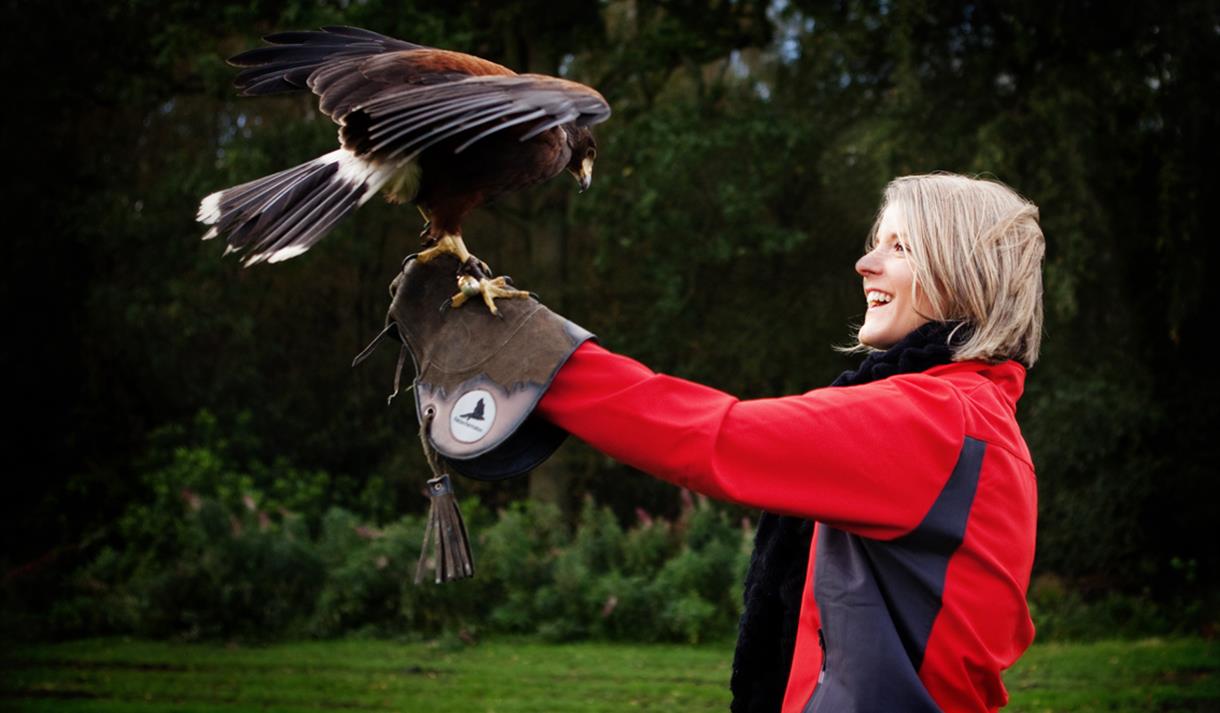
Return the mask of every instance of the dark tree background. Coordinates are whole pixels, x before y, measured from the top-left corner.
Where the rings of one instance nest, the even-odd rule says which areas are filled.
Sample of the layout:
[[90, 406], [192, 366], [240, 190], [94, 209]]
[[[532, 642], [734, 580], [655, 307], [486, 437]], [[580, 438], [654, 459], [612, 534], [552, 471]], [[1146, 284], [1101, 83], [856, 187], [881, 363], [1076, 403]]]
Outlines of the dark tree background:
[[[1037, 566], [1093, 589], [1146, 590], [1157, 596], [1206, 593], [1216, 581], [1217, 371], [1208, 365], [1208, 276], [1218, 257], [1207, 211], [1220, 204], [1217, 175], [1220, 9], [1210, 0], [1169, 3], [1038, 3], [588, 0], [443, 3], [274, 0], [233, 4], [138, 0], [110, 3], [9, 2], [4, 60], [7, 245], [5, 372], [11, 383], [2, 556], [7, 581], [37, 567], [69, 566], [97, 543], [118, 537], [112, 525], [130, 503], [148, 497], [141, 471], [211, 422], [234, 459], [288, 475], [320, 471], [324, 497], [378, 518], [425, 507], [419, 491], [425, 476], [409, 397], [384, 407], [394, 368], [391, 349], [354, 371], [347, 365], [383, 322], [388, 283], [421, 227], [414, 211], [371, 202], [306, 257], [244, 271], [193, 223], [198, 199], [212, 191], [299, 163], [334, 147], [335, 128], [307, 95], [237, 99], [225, 59], [275, 31], [349, 23], [430, 45], [472, 52], [521, 70], [563, 74], [601, 89], [616, 113], [598, 132], [599, 160], [591, 192], [581, 195], [563, 178], [480, 212], [465, 230], [473, 250], [617, 349], [654, 367], [747, 397], [781, 395], [824, 385], [850, 363], [832, 351], [864, 310], [853, 265], [889, 178], [938, 169], [994, 176], [1037, 202], [1048, 241], [1045, 356], [1030, 375], [1019, 415], [1038, 467], [1041, 507]], [[588, 493], [626, 515], [639, 505], [661, 513], [677, 509], [678, 493], [572, 442], [526, 482], [460, 486], [494, 506], [527, 496], [572, 506]]]

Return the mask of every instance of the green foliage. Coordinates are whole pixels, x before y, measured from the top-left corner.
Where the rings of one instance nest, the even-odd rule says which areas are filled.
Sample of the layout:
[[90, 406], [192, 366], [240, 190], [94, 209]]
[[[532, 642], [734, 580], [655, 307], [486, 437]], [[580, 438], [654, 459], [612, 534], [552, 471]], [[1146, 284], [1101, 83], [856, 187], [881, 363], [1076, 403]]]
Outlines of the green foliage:
[[365, 629], [386, 632], [395, 632], [403, 630], [411, 614], [401, 610], [404, 590], [413, 574], [413, 560], [421, 546], [423, 525], [415, 518], [406, 518], [383, 529], [368, 527], [353, 513], [333, 507], [325, 516], [316, 547], [327, 572], [313, 617], [313, 630], [319, 635], [333, 635]]
[[543, 588], [539, 598], [550, 603], [560, 615], [544, 623], [541, 632], [553, 638], [562, 639], [588, 634], [641, 641], [687, 641], [692, 643], [726, 635], [734, 629], [739, 612], [739, 583], [744, 575], [747, 538], [730, 524], [724, 513], [701, 500], [699, 506], [688, 507], [677, 529], [663, 521], [643, 521], [624, 536], [606, 509], [597, 509], [587, 500], [574, 548], [561, 553], [555, 563], [556, 572], [553, 587]]
[[249, 509], [239, 515], [215, 501], [203, 500], [188, 518], [182, 550], [165, 567], [139, 573], [129, 584], [139, 603], [140, 613], [137, 630], [142, 634], [192, 639], [224, 636], [258, 640], [301, 634], [302, 616], [311, 608], [325, 570], [298, 520], [272, 524], [264, 512]]
[[625, 574], [642, 578], [646, 580], [651, 579], [658, 573], [671, 553], [671, 546], [674, 541], [671, 525], [667, 520], [650, 518], [641, 520], [640, 524], [626, 533], [623, 545], [623, 569]]
[[[1168, 580], [1170, 573], [1161, 571], [1159, 555], [1149, 541], [1156, 536], [1146, 525], [1158, 489], [1175, 487], [1163, 481], [1168, 460], [1149, 439], [1162, 428], [1166, 415], [1152, 394], [1152, 379], [1133, 365], [1124, 370], [1109, 366], [1073, 372], [1076, 378], [1052, 390], [1035, 387], [1025, 435], [1038, 447], [1039, 463], [1046, 463], [1049, 476], [1040, 478], [1039, 514], [1044, 524], [1038, 543], [1039, 568], [1043, 571], [1066, 573], [1089, 573], [1110, 579], [1110, 585], [1142, 578]], [[1077, 424], [1071, 430], [1060, 427], [1065, 421]]]
[[[1036, 627], [1038, 639], [1044, 641], [1087, 641], [1118, 638], [1132, 639], [1169, 634], [1190, 635], [1215, 631], [1220, 624], [1220, 600], [1214, 592], [1205, 594], [1179, 594], [1166, 598], [1153, 598], [1151, 586], [1138, 594], [1109, 590], [1086, 592], [1072, 581], [1048, 574], [1037, 577], [1032, 583], [1029, 595], [1030, 612]], [[1179, 562], [1175, 566], [1185, 568], [1190, 566]]]
[[480, 545], [480, 576], [485, 573], [499, 584], [489, 618], [495, 627], [508, 632], [529, 632], [548, 602], [543, 602], [540, 592], [551, 579], [556, 556], [567, 537], [567, 527], [558, 509], [550, 504], [526, 501], [516, 503], [500, 513], [498, 521], [487, 530], [474, 537]]
[[[332, 506], [312, 535], [305, 516], [280, 508], [273, 513], [261, 508], [251, 494], [234, 493], [235, 505], [218, 496], [185, 492], [134, 508], [123, 523], [145, 518], [164, 535], [154, 541], [143, 528], [121, 548], [104, 547], [76, 573], [70, 594], [58, 598], [48, 612], [28, 604], [9, 615], [43, 618], [27, 635], [125, 633], [190, 640], [223, 638], [260, 641], [289, 636], [334, 636], [346, 634], [471, 637], [486, 632], [537, 634], [551, 640], [595, 638], [697, 642], [729, 636], [739, 615], [738, 586], [743, 575], [748, 537], [707, 501], [689, 507], [678, 523], [649, 518], [625, 532], [610, 510], [587, 499], [578, 526], [570, 531], [556, 507], [523, 500], [492, 518], [472, 499], [462, 504], [476, 556], [476, 578], [436, 586], [428, 569], [420, 586], [413, 583], [423, 535], [423, 519], [409, 515], [379, 527], [352, 512]], [[163, 485], [168, 475], [162, 470], [151, 479]]]
[[746, 565], [747, 538], [731, 525], [723, 512], [705, 503], [688, 509], [678, 525], [662, 519], [646, 518], [625, 533], [609, 510], [586, 499], [578, 526], [567, 545], [565, 528], [552, 505], [523, 504], [503, 513], [499, 522], [485, 534], [487, 566], [497, 599], [488, 617], [498, 631], [536, 633], [554, 641], [589, 637], [651, 641], [698, 641], [729, 635], [739, 615], [739, 586]]
[[[320, 528], [323, 510], [334, 502], [366, 502], [377, 497], [384, 486], [379, 478], [369, 478], [361, 492], [353, 492], [351, 484], [319, 471], [301, 471], [281, 457], [269, 465], [256, 458], [261, 449], [248, 413], [239, 414], [233, 422], [225, 424], [204, 409], [186, 426], [165, 427], [151, 435], [149, 448], [141, 460], [143, 496], [118, 517], [92, 558], [68, 574], [57, 597], [46, 607], [35, 598], [36, 589], [17, 590], [19, 612], [42, 612], [43, 620], [35, 629], [47, 634], [130, 632], [191, 639], [230, 636], [259, 639], [307, 631], [307, 617], [322, 589], [326, 549], [315, 547], [313, 534]], [[386, 512], [387, 503], [366, 510], [374, 516]], [[19, 621], [5, 621], [5, 627], [23, 628]]]

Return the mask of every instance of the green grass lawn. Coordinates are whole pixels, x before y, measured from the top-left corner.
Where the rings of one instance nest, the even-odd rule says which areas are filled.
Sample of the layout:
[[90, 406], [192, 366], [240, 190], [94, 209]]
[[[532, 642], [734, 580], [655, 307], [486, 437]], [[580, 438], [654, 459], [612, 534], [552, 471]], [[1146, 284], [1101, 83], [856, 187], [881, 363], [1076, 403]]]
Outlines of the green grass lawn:
[[[175, 644], [111, 639], [6, 649], [0, 656], [0, 707], [25, 711], [316, 711], [320, 710], [469, 711], [656, 711], [727, 710], [732, 644], [697, 646], [651, 646], [591, 643], [552, 645], [526, 641], [498, 640], [460, 648], [361, 640], [284, 644], [262, 647]], [[1007, 676], [1012, 711], [1220, 711], [1220, 645], [1195, 639], [1036, 645]]]

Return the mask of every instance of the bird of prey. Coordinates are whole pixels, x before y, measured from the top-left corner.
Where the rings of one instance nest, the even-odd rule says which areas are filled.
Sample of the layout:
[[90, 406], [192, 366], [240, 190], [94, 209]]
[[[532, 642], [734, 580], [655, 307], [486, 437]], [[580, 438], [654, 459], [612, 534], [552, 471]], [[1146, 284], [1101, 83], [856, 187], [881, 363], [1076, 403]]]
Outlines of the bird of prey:
[[546, 181], [566, 170], [576, 178], [582, 191], [589, 186], [597, 148], [589, 127], [610, 117], [610, 107], [598, 92], [582, 84], [539, 74], [518, 74], [505, 67], [471, 55], [417, 45], [360, 28], [333, 26], [314, 31], [276, 33], [264, 38], [269, 44], [232, 57], [228, 62], [242, 68], [234, 83], [242, 95], [256, 96], [307, 89], [320, 97], [319, 109], [338, 124], [340, 148], [294, 168], [214, 193], [202, 199], [197, 219], [210, 227], [203, 239], [226, 236], [227, 253], [247, 249], [244, 265], [286, 260], [308, 250], [343, 218], [381, 190], [391, 202], [414, 202], [426, 220], [419, 259], [426, 261], [445, 251], [456, 255], [460, 263], [454, 307], [479, 294], [495, 314], [494, 298], [524, 296], [467, 251], [461, 236], [461, 220], [467, 212], [505, 193]]
[[478, 420], [484, 420], [485, 406], [484, 401], [481, 397], [472, 411], [465, 414], [460, 414], [458, 418]]

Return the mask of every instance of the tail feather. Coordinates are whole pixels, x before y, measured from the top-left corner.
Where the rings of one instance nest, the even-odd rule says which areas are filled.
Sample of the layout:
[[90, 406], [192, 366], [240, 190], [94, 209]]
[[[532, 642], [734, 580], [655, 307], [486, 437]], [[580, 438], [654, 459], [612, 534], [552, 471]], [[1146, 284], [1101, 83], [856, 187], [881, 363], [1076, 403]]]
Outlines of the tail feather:
[[300, 254], [313, 244], [304, 242], [305, 235], [317, 226], [316, 219], [329, 214], [333, 208], [345, 215], [356, 207], [363, 186], [348, 184], [331, 180], [330, 175], [321, 174], [323, 181], [310, 180], [303, 183], [287, 195], [278, 212], [269, 212], [260, 220], [268, 225], [262, 241], [267, 247], [261, 251], [269, 255], [268, 261], [275, 262], [286, 258], [282, 253]]
[[355, 209], [356, 204], [348, 200], [348, 195], [336, 193], [310, 211], [302, 221], [299, 236], [293, 238], [291, 244], [277, 249], [274, 255], [268, 258], [268, 262], [278, 262], [288, 259], [305, 251], [324, 236], [337, 222]]
[[394, 168], [362, 159], [343, 148], [299, 166], [209, 195], [201, 201], [197, 220], [212, 227], [203, 235], [204, 240], [224, 234], [228, 245], [224, 254], [247, 249], [251, 251], [243, 262], [247, 266], [263, 262], [279, 262], [303, 253], [323, 237], [342, 219], [378, 191], [395, 172]]

